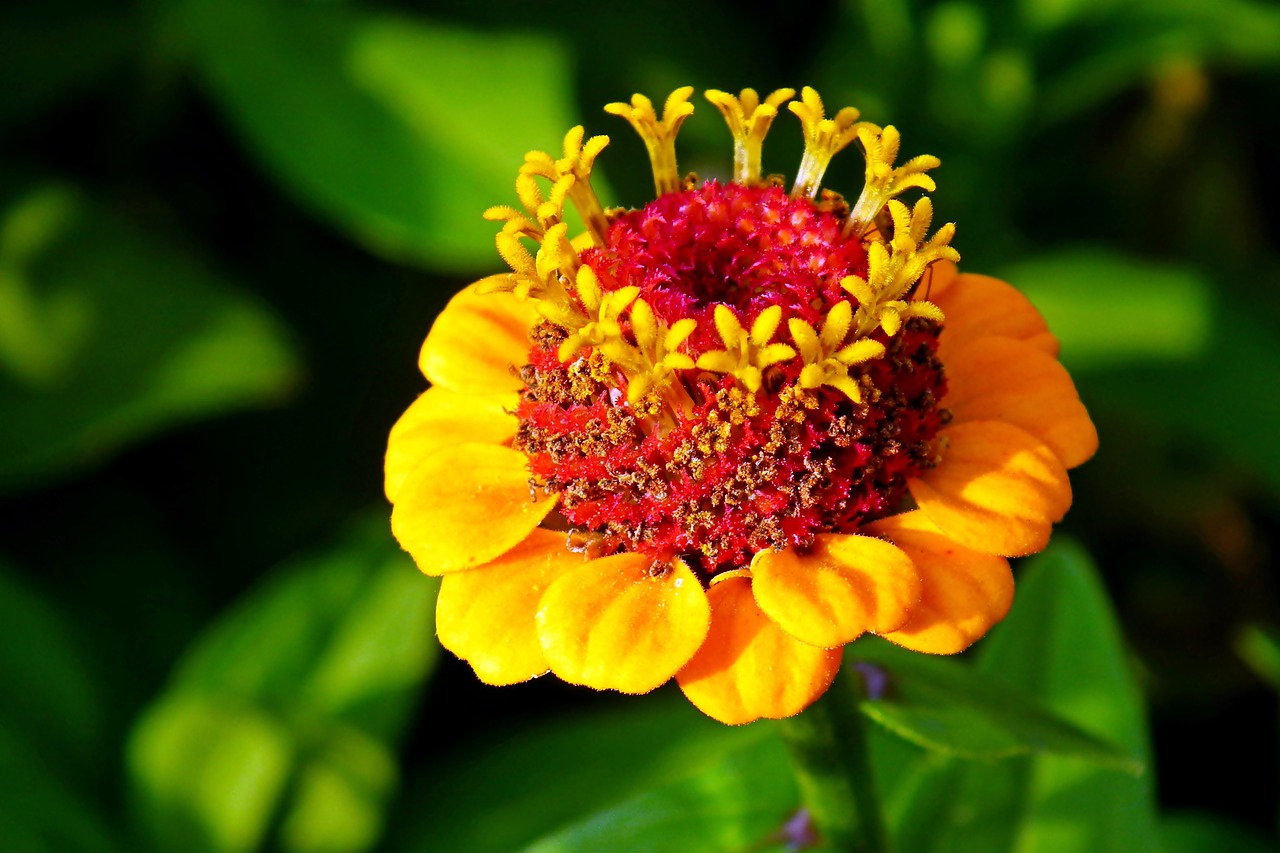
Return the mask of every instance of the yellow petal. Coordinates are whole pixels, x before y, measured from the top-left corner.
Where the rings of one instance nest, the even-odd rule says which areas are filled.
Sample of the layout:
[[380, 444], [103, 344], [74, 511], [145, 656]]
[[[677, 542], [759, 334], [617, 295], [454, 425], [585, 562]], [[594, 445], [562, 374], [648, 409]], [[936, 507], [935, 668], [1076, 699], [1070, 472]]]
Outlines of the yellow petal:
[[565, 681], [598, 689], [614, 689], [626, 693], [645, 693], [666, 682], [687, 663], [707, 635], [710, 613], [706, 596], [696, 576], [679, 560], [660, 573], [652, 571], [653, 560], [645, 555], [630, 553], [593, 560], [561, 576], [545, 593], [536, 619], [542, 646], [553, 672]]
[[436, 632], [442, 645], [472, 666], [480, 680], [491, 685], [515, 684], [545, 673], [549, 668], [537, 634], [535, 618], [543, 593], [555, 579], [583, 563], [583, 556], [566, 550], [564, 533], [539, 529], [498, 559], [472, 570], [448, 575], [442, 578], [436, 609]]
[[887, 541], [859, 535], [829, 534], [819, 536], [803, 554], [793, 547], [780, 551], [768, 549], [757, 554], [751, 564], [753, 592], [761, 609], [791, 636], [811, 645], [832, 649], [851, 642], [866, 631], [881, 633], [897, 629], [906, 622], [921, 593], [920, 578], [907, 555]]
[[1026, 343], [1000, 337], [987, 337], [968, 342], [963, 348], [956, 348], [947, 358], [948, 389], [945, 404], [954, 416], [954, 423], [983, 420], [1003, 421], [1021, 428], [1048, 446], [1069, 469], [1075, 467], [1092, 457], [1098, 446], [1097, 432], [1066, 370], [1054, 359]]
[[695, 656], [676, 677], [688, 700], [711, 718], [736, 726], [762, 718], [779, 719], [797, 714], [821, 696], [832, 683], [840, 664], [840, 650], [818, 648], [793, 638], [762, 612], [753, 596], [750, 579], [738, 575], [714, 584], [708, 593], [712, 611], [711, 630]]
[[539, 495], [536, 501], [531, 498], [524, 454], [505, 446], [468, 443], [445, 448], [425, 458], [407, 477], [400, 488], [392, 515], [392, 530], [402, 547], [411, 554], [424, 574], [437, 575], [473, 568], [499, 557], [523, 541], [557, 503], [556, 496]]
[[1039, 551], [1047, 544], [1052, 524], [1063, 516], [1071, 504], [1071, 489], [1065, 467], [1048, 447], [1021, 429], [998, 421], [980, 421], [958, 424], [942, 431], [948, 443], [939, 465], [907, 483], [917, 504], [948, 538], [981, 553], [1018, 557]]
[[988, 629], [1006, 615], [1013, 601], [1014, 584], [1008, 561], [1003, 557], [983, 554], [964, 547], [950, 540], [919, 510], [876, 521], [867, 527], [868, 532], [888, 537], [910, 557], [921, 576], [923, 593], [906, 624], [896, 631], [884, 634], [885, 638], [912, 650], [936, 654], [953, 654], [962, 651], [986, 633]]
[[398, 491], [407, 476], [424, 458], [440, 448], [470, 442], [504, 445], [514, 436], [518, 422], [509, 412], [515, 410], [519, 397], [513, 393], [470, 395], [462, 394], [437, 386], [428, 389], [409, 407], [391, 429], [386, 453], [384, 487], [388, 499], [394, 502]]
[[945, 363], [952, 352], [960, 351], [969, 341], [988, 336], [1005, 337], [1023, 341], [1053, 357], [1058, 355], [1058, 344], [1040, 313], [1026, 297], [1008, 283], [988, 276], [966, 273], [949, 278], [941, 276], [936, 278], [928, 298], [944, 312], [945, 319], [939, 345], [940, 354]]
[[421, 350], [419, 364], [423, 373], [432, 383], [465, 393], [488, 393], [519, 390], [523, 385], [511, 370], [526, 363], [529, 349], [528, 331], [539, 319], [532, 300], [523, 301], [509, 293], [478, 294], [474, 283], [454, 296], [435, 321]]

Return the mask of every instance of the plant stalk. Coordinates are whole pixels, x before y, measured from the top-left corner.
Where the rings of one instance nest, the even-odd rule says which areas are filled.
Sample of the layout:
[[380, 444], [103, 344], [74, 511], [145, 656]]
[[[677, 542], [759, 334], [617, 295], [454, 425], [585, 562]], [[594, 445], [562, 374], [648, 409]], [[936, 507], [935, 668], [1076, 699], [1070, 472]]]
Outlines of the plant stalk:
[[831, 849], [851, 853], [887, 853], [888, 849], [880, 803], [872, 772], [865, 716], [857, 708], [868, 693], [859, 669], [846, 663], [827, 692], [813, 705], [797, 716], [779, 722], [790, 752], [804, 805], [822, 837]]

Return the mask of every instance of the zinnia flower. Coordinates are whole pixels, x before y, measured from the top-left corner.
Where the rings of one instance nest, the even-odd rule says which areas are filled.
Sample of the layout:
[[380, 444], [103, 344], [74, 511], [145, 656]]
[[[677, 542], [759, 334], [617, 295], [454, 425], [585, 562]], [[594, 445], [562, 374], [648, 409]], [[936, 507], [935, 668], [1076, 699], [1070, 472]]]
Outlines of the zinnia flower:
[[[862, 121], [852, 107], [827, 118], [819, 95], [808, 87], [788, 108], [801, 120], [806, 149], [793, 187], [761, 172], [761, 141], [791, 91], [705, 94], [726, 118], [735, 143], [733, 180], [725, 182], [678, 175], [674, 140], [693, 108], [690, 86], [671, 94], [660, 118], [644, 96], [606, 107], [640, 132], [651, 158], [657, 198], [639, 210], [604, 210], [590, 184], [592, 165], [609, 140], [571, 129], [561, 158], [531, 151], [515, 180], [520, 207], [493, 207], [485, 217], [503, 223], [496, 249], [513, 271], [487, 278], [458, 293], [437, 319], [422, 348], [420, 367], [431, 384], [393, 428], [385, 463], [394, 534], [426, 574], [442, 576], [436, 615], [439, 640], [489, 684], [511, 684], [551, 672], [568, 682], [639, 695], [675, 678], [693, 705], [726, 724], [794, 715], [821, 696], [836, 675], [843, 645], [870, 631], [913, 650], [946, 654], [964, 650], [1007, 613], [1014, 590], [1007, 558], [1039, 551], [1072, 502], [1067, 470], [1092, 456], [1098, 438], [1042, 317], [1013, 287], [989, 277], [958, 273], [950, 223], [929, 234], [933, 206], [927, 196], [908, 206], [896, 197], [910, 190], [932, 191], [936, 158], [921, 155], [898, 165], [899, 132]], [[833, 155], [856, 141], [866, 158], [865, 186], [852, 206], [819, 184]], [[576, 206], [586, 231], [570, 238], [565, 204]]]

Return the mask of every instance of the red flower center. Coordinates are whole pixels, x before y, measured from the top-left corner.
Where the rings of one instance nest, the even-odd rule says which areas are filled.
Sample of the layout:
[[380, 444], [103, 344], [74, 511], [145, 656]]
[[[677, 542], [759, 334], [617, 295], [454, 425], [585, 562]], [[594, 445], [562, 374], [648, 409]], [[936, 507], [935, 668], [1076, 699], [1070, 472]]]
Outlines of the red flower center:
[[[527, 387], [517, 412], [521, 424], [515, 445], [528, 455], [531, 475], [548, 489], [561, 493], [560, 509], [572, 527], [596, 552], [637, 551], [666, 562], [681, 556], [704, 577], [749, 565], [753, 554], [766, 548], [806, 547], [818, 533], [855, 531], [861, 523], [898, 511], [909, 479], [933, 463], [932, 440], [947, 416], [938, 404], [946, 384], [936, 353], [938, 324], [915, 318], [891, 339], [877, 331], [873, 337], [887, 346], [885, 355], [849, 369], [863, 389], [860, 404], [832, 386], [801, 387], [799, 356], [766, 368], [760, 389], [752, 392], [733, 376], [695, 369], [681, 369], [667, 400], [678, 401], [656, 414], [627, 405], [626, 380], [598, 350], [582, 351], [565, 364], [556, 353], [567, 333], [548, 322], [538, 327], [523, 376]], [[840, 285], [844, 276], [867, 276], [867, 254], [860, 238], [845, 235], [843, 205], [790, 197], [781, 187], [707, 183], [698, 189], [664, 194], [643, 208], [612, 217], [605, 246], [580, 253], [606, 294], [633, 285], [666, 327], [691, 317], [698, 326], [678, 349], [693, 359], [725, 346], [713, 317], [716, 305], [728, 306], [747, 330], [766, 308], [780, 306], [783, 319], [771, 343], [792, 344], [786, 321], [795, 317], [818, 329], [836, 302], [856, 303]]]

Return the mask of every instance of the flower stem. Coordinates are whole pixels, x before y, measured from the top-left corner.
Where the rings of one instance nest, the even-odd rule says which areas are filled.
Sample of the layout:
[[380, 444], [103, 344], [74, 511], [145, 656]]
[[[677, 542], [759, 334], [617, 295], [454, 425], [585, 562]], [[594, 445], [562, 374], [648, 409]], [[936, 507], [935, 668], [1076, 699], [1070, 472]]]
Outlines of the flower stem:
[[861, 672], [846, 664], [824, 696], [800, 715], [780, 721], [781, 731], [790, 751], [803, 803], [830, 849], [852, 853], [887, 853], [886, 836], [871, 766], [865, 717], [857, 710], [857, 704], [867, 695]]

